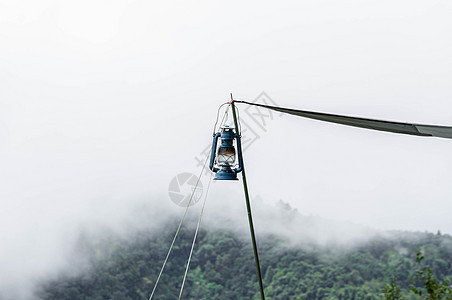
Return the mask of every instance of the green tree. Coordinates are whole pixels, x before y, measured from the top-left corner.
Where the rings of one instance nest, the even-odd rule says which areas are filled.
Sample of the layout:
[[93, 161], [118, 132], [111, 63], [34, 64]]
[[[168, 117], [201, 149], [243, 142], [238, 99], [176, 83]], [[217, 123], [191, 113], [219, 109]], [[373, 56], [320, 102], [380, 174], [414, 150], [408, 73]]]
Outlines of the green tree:
[[419, 265], [420, 269], [417, 270], [412, 280], [413, 284], [417, 280], [423, 282], [424, 287], [422, 288], [417, 287], [414, 285], [412, 285], [411, 290], [416, 294], [422, 297], [422, 299], [435, 300], [445, 299], [449, 300], [452, 299], [452, 290], [449, 286], [449, 280], [440, 281], [434, 276], [432, 270], [425, 266], [421, 267], [424, 257], [420, 250], [417, 254], [416, 261]]
[[[428, 267], [423, 265], [422, 262], [424, 258], [421, 251], [418, 251], [416, 255], [416, 263], [418, 264], [418, 268], [411, 280], [412, 284], [410, 288], [411, 291], [422, 299], [429, 300], [452, 300], [452, 290], [449, 286], [449, 280], [440, 281], [433, 275], [433, 271]], [[404, 298], [394, 275], [390, 284], [387, 284], [383, 290], [384, 296], [386, 300], [395, 300], [404, 299]]]
[[402, 293], [399, 287], [395, 276], [393, 276], [391, 280], [391, 283], [385, 286], [384, 290], [383, 288], [384, 298], [386, 300], [393, 300], [404, 299], [402, 295]]

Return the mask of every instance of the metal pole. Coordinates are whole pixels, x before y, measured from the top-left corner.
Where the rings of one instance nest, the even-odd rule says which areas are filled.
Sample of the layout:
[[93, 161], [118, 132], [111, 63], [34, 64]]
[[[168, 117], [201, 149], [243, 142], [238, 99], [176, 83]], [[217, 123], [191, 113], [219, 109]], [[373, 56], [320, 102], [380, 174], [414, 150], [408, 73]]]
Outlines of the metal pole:
[[[245, 197], [247, 209], [249, 224], [251, 235], [256, 265], [259, 284], [261, 297], [262, 300], [265, 300], [264, 292], [261, 274], [257, 248], [255, 236], [253, 223], [251, 211], [251, 207], [249, 197], [247, 184], [244, 165], [243, 166], [242, 175], [244, 190]], [[240, 135], [237, 118], [235, 108], [234, 102], [232, 98], [232, 93], [231, 95], [231, 104], [236, 132], [239, 136]]]

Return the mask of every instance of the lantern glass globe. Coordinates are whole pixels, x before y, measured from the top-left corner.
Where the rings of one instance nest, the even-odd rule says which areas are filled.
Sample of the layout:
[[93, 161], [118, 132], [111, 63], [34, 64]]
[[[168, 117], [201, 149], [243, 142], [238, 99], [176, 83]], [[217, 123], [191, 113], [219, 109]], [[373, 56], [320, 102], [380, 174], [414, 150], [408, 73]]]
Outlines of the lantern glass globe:
[[234, 165], [235, 161], [235, 150], [234, 146], [220, 146], [218, 150], [217, 159], [217, 163], [221, 166], [230, 166]]

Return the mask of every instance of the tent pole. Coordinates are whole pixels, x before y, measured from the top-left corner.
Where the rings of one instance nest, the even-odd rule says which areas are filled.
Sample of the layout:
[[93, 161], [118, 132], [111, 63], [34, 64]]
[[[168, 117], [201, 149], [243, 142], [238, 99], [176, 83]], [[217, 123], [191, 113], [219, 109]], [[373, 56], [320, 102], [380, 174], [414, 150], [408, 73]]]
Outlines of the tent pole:
[[[255, 236], [253, 223], [251, 211], [251, 207], [249, 197], [247, 184], [244, 163], [243, 165], [242, 176], [244, 191], [247, 209], [249, 224], [252, 241], [256, 265], [259, 284], [261, 297], [262, 300], [265, 300], [264, 292], [261, 274], [258, 253]], [[240, 135], [237, 118], [235, 108], [234, 102], [232, 98], [232, 93], [231, 95], [231, 104], [236, 132], [239, 136]]]

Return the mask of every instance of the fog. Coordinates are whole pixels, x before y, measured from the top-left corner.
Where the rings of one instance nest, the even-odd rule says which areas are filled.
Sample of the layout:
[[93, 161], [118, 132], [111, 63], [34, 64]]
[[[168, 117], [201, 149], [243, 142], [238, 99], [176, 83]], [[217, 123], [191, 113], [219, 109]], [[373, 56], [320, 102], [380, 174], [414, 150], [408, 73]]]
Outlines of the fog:
[[[210, 144], [217, 108], [233, 94], [236, 99], [271, 103], [285, 107], [388, 120], [440, 125], [452, 125], [451, 95], [452, 67], [451, 3], [447, 1], [304, 1], [260, 2], [176, 1], [79, 1], [75, 2], [9, 0], [0, 2], [0, 292], [15, 299], [28, 298], [35, 280], [53, 276], [58, 271], [72, 266], [68, 256], [81, 231], [111, 230], [120, 235], [142, 228], [154, 228], [169, 218], [182, 215], [184, 209], [172, 203], [167, 192], [170, 181], [182, 172], [197, 174], [201, 171], [197, 161]], [[415, 137], [352, 128], [263, 111], [256, 111], [238, 103], [247, 146], [244, 155], [250, 191], [256, 213], [256, 228], [265, 228], [265, 216], [273, 218], [271, 208], [282, 200], [303, 215], [356, 224], [365, 228], [452, 233], [451, 210], [452, 140]], [[247, 226], [240, 183], [214, 183], [206, 206], [204, 227], [213, 227], [216, 214], [233, 214]], [[338, 236], [328, 228], [322, 228], [322, 234], [310, 234], [325, 243]], [[276, 232], [286, 234], [283, 224], [270, 227]], [[206, 192], [208, 176], [203, 174], [202, 183]]]

